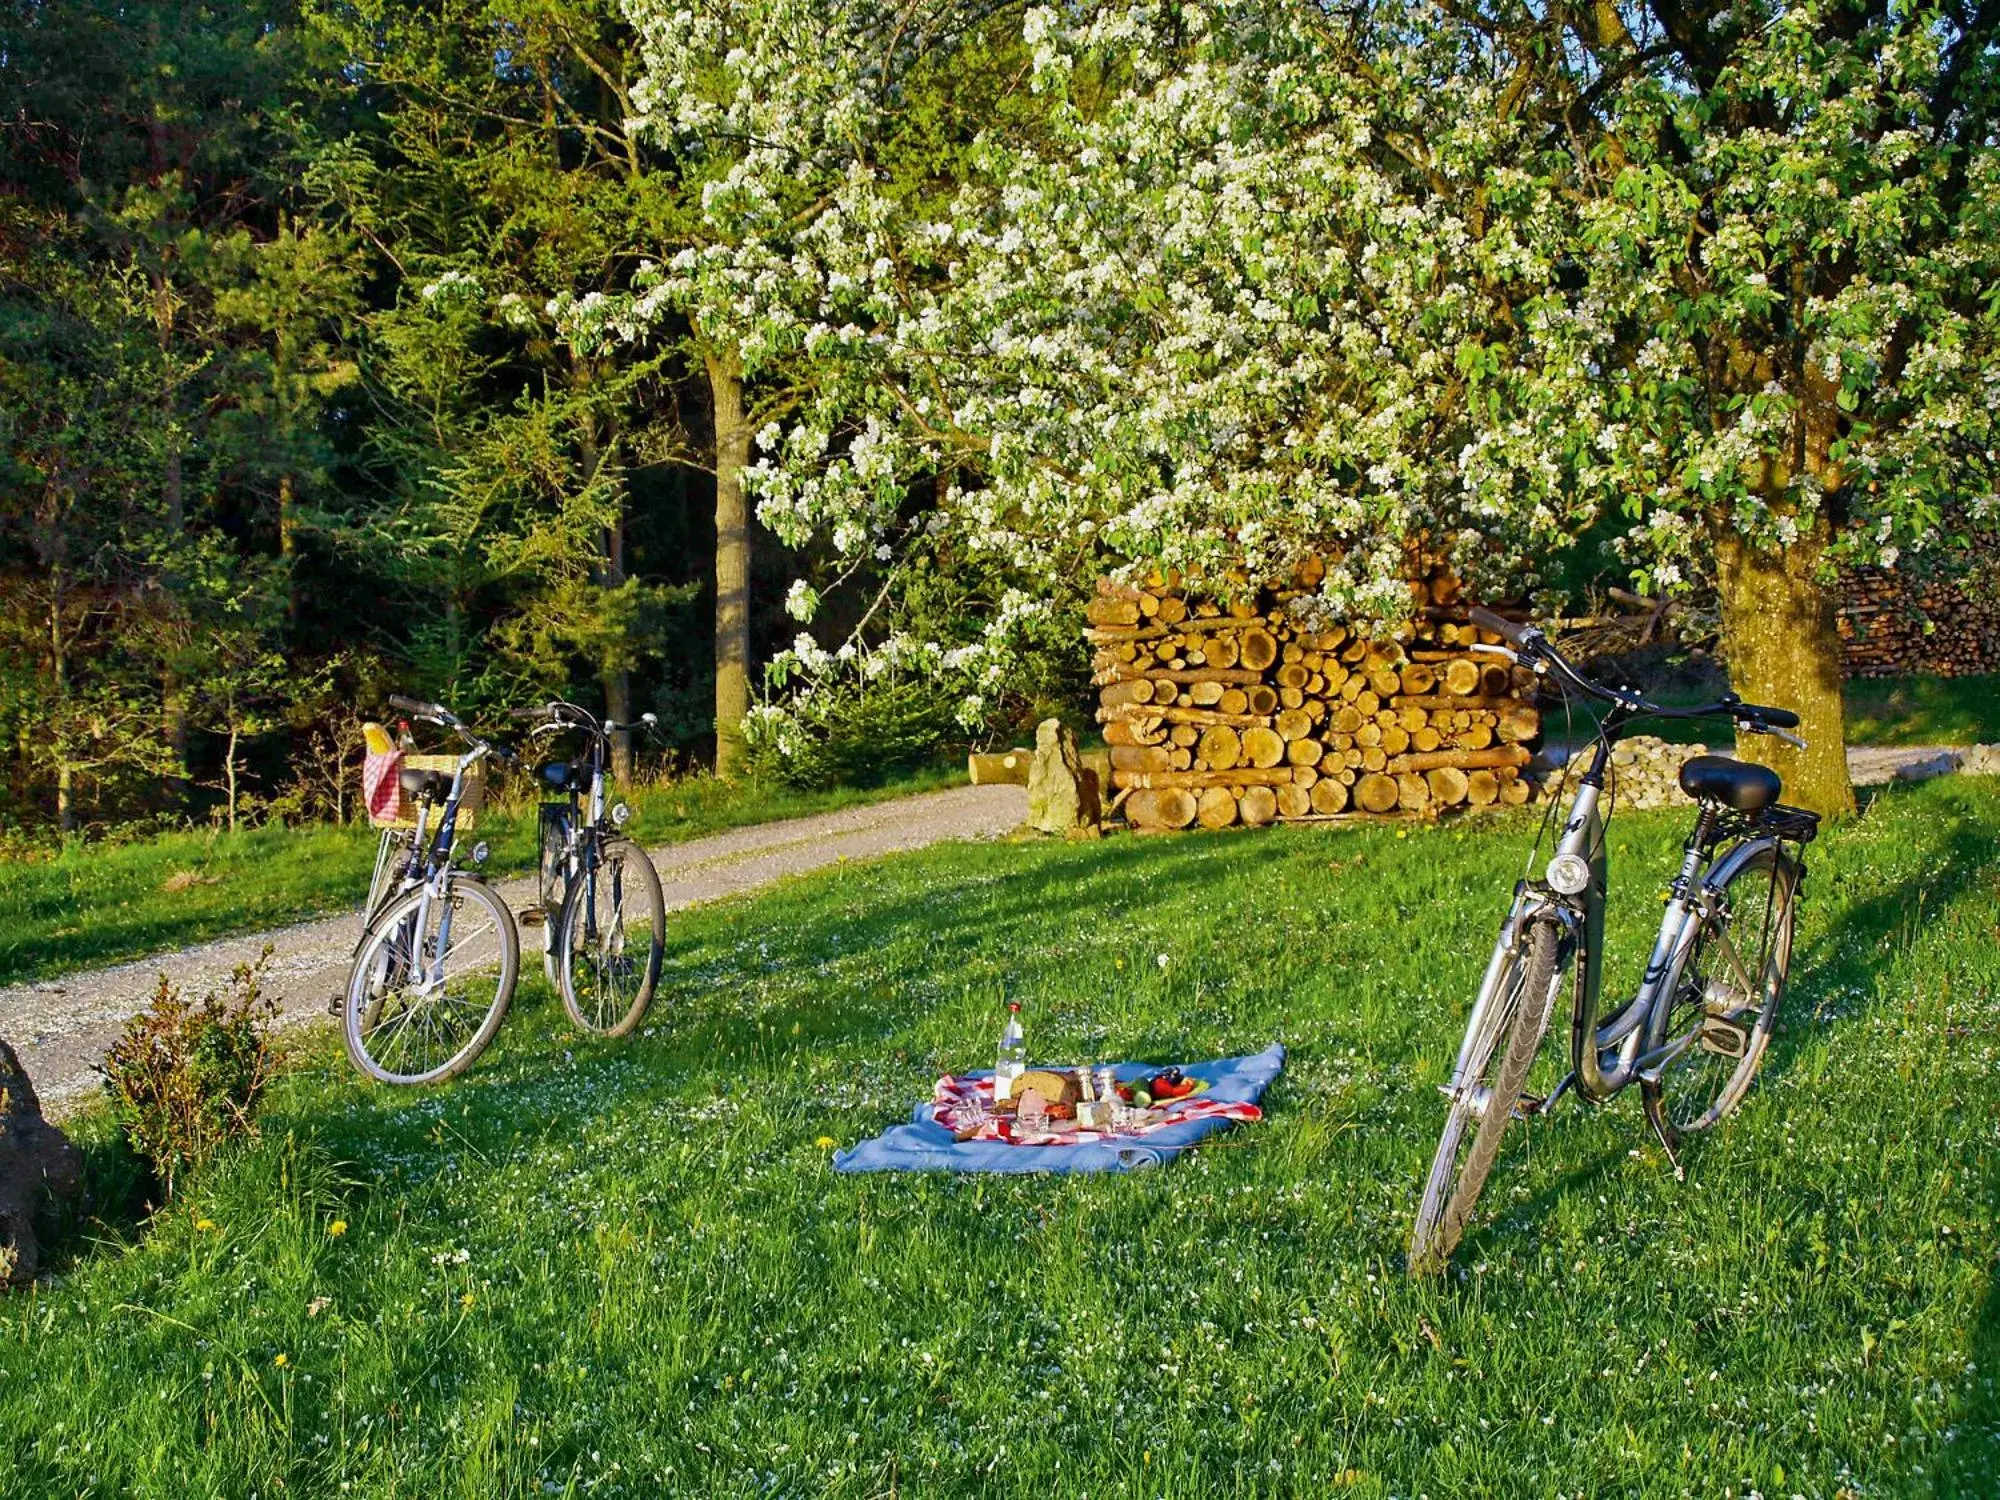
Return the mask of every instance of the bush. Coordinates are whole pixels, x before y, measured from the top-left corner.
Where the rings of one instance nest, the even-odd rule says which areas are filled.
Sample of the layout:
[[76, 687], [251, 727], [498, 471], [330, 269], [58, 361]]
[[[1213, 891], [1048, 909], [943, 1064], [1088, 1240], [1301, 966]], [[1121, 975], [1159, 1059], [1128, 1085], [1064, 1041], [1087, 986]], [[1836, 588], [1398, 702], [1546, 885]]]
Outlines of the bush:
[[268, 950], [254, 963], [236, 967], [227, 1000], [211, 993], [191, 1005], [163, 974], [149, 1007], [131, 1019], [101, 1065], [117, 1119], [134, 1150], [150, 1164], [169, 1198], [186, 1178], [200, 1170], [227, 1141], [255, 1134], [254, 1112], [283, 1058], [271, 1032], [277, 1004], [261, 994], [260, 981]]
[[915, 677], [888, 676], [871, 681], [827, 685], [793, 704], [781, 719], [754, 713], [745, 726], [752, 777], [802, 789], [873, 785], [936, 758], [948, 745], [963, 744], [968, 736], [954, 718], [954, 702], [935, 682]]

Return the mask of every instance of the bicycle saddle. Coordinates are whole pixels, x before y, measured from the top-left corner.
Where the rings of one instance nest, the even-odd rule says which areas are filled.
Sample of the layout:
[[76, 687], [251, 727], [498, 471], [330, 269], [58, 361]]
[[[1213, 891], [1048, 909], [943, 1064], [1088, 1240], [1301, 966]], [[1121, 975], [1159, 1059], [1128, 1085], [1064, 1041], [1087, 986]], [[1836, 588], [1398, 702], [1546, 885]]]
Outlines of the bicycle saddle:
[[1715, 802], [1739, 812], [1756, 812], [1776, 802], [1781, 792], [1781, 781], [1777, 773], [1763, 766], [1746, 763], [1722, 755], [1700, 755], [1687, 760], [1679, 774], [1679, 784], [1685, 793], [1698, 801]]
[[399, 774], [399, 784], [402, 791], [420, 799], [442, 800], [448, 794], [451, 778], [445, 773], [434, 770], [404, 767]]
[[544, 784], [553, 789], [564, 790], [574, 784], [588, 781], [586, 768], [570, 762], [550, 762], [541, 766], [537, 773]]

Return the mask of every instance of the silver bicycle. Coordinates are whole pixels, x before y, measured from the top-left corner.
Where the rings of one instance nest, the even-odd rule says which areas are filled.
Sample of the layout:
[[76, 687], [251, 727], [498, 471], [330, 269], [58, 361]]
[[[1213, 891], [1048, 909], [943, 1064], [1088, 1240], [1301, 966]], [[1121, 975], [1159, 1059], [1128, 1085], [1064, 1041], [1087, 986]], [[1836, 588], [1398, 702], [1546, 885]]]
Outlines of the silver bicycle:
[[[441, 705], [392, 695], [390, 705], [457, 734], [467, 747], [452, 773], [407, 767], [400, 772], [401, 790], [417, 804], [415, 827], [406, 834], [385, 834], [378, 856], [364, 928], [339, 1005], [343, 1040], [350, 1059], [366, 1076], [391, 1084], [425, 1084], [462, 1074], [491, 1041], [505, 1016], [518, 979], [519, 939], [512, 912], [488, 883], [455, 866], [457, 821], [470, 770], [496, 751]], [[475, 864], [485, 856], [482, 846], [472, 851]]]
[[[1469, 617], [1510, 644], [1475, 647], [1513, 660], [1562, 688], [1609, 705], [1550, 857], [1538, 879], [1531, 874], [1544, 839], [1539, 836], [1487, 966], [1449, 1082], [1447, 1119], [1419, 1204], [1409, 1246], [1409, 1272], [1421, 1276], [1442, 1270], [1471, 1220], [1509, 1122], [1546, 1111], [1568, 1090], [1599, 1103], [1638, 1082], [1648, 1119], [1672, 1160], [1685, 1135], [1707, 1129], [1741, 1103], [1765, 1054], [1787, 978], [1805, 846], [1817, 834], [1817, 815], [1780, 804], [1781, 779], [1770, 769], [1719, 755], [1695, 756], [1681, 770], [1680, 783], [1698, 809], [1637, 994], [1607, 1017], [1600, 1010], [1603, 917], [1608, 893], [1604, 796], [1613, 743], [1635, 717], [1729, 718], [1741, 732], [1771, 735], [1803, 749], [1796, 713], [1744, 703], [1732, 694], [1697, 708], [1668, 708], [1585, 678], [1536, 630], [1474, 607]], [[1571, 993], [1569, 1070], [1543, 1098], [1525, 1092], [1557, 999], [1566, 983]]]

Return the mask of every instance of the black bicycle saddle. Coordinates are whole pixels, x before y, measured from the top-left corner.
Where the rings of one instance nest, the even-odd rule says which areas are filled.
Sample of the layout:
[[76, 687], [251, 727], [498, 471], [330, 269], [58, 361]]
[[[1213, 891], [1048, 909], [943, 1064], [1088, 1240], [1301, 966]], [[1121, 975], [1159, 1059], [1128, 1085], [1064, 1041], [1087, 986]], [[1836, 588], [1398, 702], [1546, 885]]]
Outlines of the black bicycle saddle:
[[1769, 768], [1718, 755], [1701, 755], [1689, 759], [1680, 770], [1679, 783], [1685, 793], [1698, 801], [1718, 803], [1739, 812], [1756, 812], [1775, 803], [1781, 794], [1781, 778]]

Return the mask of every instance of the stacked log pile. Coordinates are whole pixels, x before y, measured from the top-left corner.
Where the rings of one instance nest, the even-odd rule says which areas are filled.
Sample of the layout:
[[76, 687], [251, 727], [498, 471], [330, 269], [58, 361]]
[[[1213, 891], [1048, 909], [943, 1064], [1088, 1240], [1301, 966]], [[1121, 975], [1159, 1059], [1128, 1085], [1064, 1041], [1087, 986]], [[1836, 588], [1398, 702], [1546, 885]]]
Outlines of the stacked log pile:
[[[1709, 752], [1706, 744], [1677, 745], [1653, 736], [1624, 737], [1615, 744], [1606, 790], [1619, 809], [1636, 810], [1685, 806], [1689, 801], [1679, 787], [1679, 772], [1687, 760]], [[1576, 752], [1587, 759], [1593, 753], [1588, 743]]]
[[1895, 676], [1918, 672], [1955, 676], [2000, 672], [2000, 600], [1974, 597], [1960, 585], [1913, 580], [1888, 568], [1856, 568], [1843, 575], [1840, 620], [1846, 674], [1851, 677]]
[[1466, 622], [1450, 580], [1423, 586], [1428, 604], [1399, 638], [1377, 638], [1344, 626], [1308, 631], [1274, 599], [1267, 606], [1192, 602], [1171, 587], [1141, 589], [1104, 583], [1088, 612], [1100, 718], [1109, 747], [1114, 806], [1136, 830], [1158, 830], [1367, 815], [1409, 815], [1526, 802], [1532, 789], [1521, 775], [1541, 726], [1529, 676], [1470, 646], [1497, 641]]

